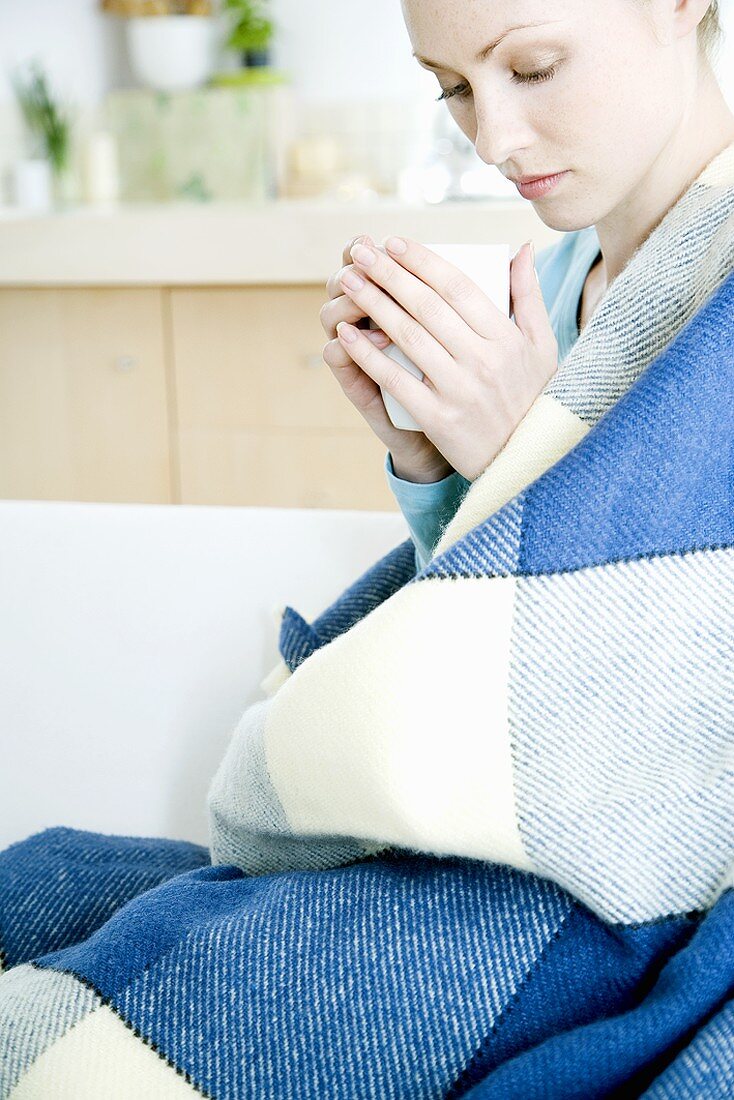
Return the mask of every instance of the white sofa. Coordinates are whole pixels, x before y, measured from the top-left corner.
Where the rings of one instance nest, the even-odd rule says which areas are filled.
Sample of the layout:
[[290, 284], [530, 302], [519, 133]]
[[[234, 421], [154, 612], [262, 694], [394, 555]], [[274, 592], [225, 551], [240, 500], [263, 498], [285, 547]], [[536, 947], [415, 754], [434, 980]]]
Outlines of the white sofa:
[[274, 612], [288, 603], [310, 620], [378, 558], [409, 536], [401, 513], [299, 509], [0, 501], [0, 848], [48, 826], [65, 825], [106, 833], [181, 838], [207, 843], [205, 791], [244, 707], [264, 696], [260, 682], [279, 660]]

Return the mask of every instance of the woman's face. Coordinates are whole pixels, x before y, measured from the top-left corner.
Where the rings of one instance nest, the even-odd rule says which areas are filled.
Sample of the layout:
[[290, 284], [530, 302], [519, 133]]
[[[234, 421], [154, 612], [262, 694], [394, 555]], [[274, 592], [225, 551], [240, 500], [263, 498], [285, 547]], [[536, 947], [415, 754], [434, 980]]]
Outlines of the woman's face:
[[[667, 4], [654, 0], [647, 5], [630, 0], [439, 0], [402, 0], [403, 12], [415, 54], [431, 60], [440, 88], [454, 92], [446, 106], [481, 158], [511, 178], [568, 172], [552, 191], [532, 203], [543, 222], [562, 232], [588, 226], [639, 198], [649, 168], [662, 157], [690, 103], [691, 93], [684, 68], [683, 40]], [[535, 27], [513, 30], [485, 59], [477, 59], [478, 52], [513, 26], [537, 22]]]

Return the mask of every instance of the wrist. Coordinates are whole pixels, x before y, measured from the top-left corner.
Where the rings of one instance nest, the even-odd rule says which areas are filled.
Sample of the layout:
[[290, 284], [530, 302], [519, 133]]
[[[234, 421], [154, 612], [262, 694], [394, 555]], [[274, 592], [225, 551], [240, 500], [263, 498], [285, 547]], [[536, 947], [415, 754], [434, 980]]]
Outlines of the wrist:
[[429, 468], [412, 466], [395, 457], [391, 451], [391, 458], [393, 471], [396, 477], [402, 480], [414, 483], [426, 484], [441, 481], [455, 472], [454, 468], [447, 462]]

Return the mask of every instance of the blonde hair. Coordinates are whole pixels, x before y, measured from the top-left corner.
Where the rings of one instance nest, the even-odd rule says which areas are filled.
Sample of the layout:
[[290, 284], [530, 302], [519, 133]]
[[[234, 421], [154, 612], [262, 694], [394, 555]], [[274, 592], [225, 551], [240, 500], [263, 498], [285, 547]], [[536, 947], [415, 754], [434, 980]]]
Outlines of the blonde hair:
[[709, 61], [712, 65], [724, 36], [720, 20], [719, 0], [713, 0], [697, 28], [697, 35], [699, 48]]
[[[697, 27], [697, 39], [699, 52], [713, 69], [715, 65], [718, 51], [724, 37], [724, 33], [720, 20], [720, 9], [719, 0], [711, 0], [709, 7]], [[648, 18], [652, 18], [650, 12], [650, 0], [631, 0], [648, 12]]]

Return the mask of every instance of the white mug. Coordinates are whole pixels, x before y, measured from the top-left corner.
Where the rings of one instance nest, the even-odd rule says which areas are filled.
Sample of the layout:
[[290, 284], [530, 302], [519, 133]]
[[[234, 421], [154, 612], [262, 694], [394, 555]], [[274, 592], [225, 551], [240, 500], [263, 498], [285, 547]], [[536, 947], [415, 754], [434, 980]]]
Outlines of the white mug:
[[[510, 317], [510, 244], [453, 244], [426, 244], [428, 248], [464, 272], [506, 316]], [[382, 397], [390, 420], [396, 428], [407, 430], [422, 430], [411, 415], [381, 386]], [[390, 343], [383, 352], [406, 369], [421, 381], [425, 378], [423, 373], [394, 343]], [[380, 327], [371, 318], [369, 328]]]

